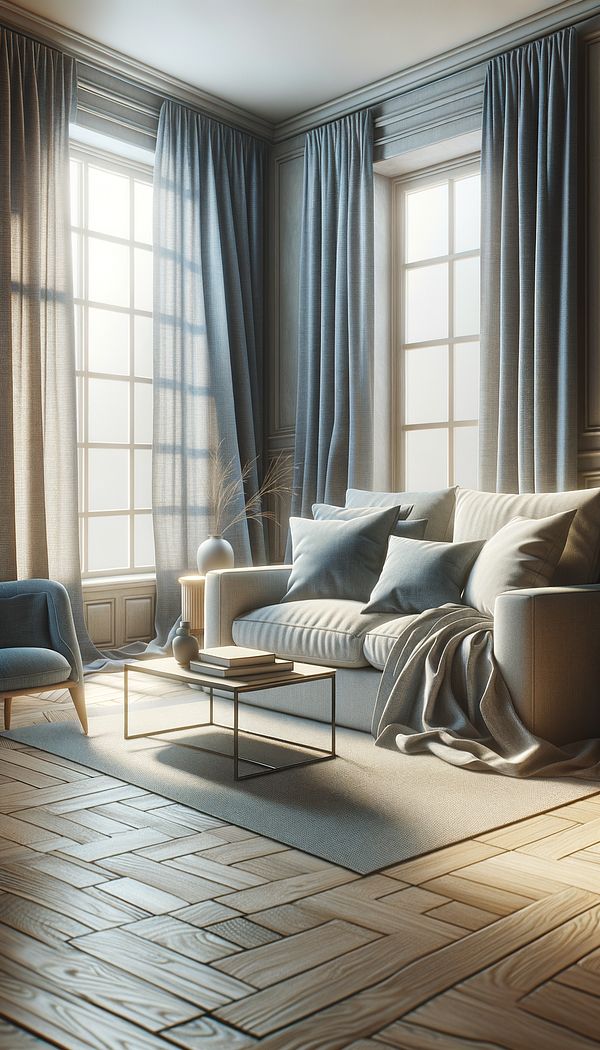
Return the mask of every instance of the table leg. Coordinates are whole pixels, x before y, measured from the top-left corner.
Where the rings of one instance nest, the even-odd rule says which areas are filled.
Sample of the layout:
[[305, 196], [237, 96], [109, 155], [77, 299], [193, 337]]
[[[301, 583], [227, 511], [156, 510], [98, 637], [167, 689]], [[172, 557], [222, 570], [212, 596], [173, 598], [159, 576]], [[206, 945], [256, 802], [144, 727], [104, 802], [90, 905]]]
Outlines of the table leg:
[[233, 728], [234, 736], [234, 779], [239, 781], [239, 759], [238, 736], [239, 725], [238, 714], [238, 692], [236, 691], [233, 696], [234, 708], [234, 724]]
[[331, 750], [332, 756], [336, 756], [336, 678], [334, 674], [331, 679]]
[[125, 665], [124, 672], [124, 739], [129, 739], [128, 701], [128, 670]]
[[209, 692], [209, 716], [210, 724], [212, 725], [214, 721], [213, 712], [213, 689], [214, 688], [210, 687]]

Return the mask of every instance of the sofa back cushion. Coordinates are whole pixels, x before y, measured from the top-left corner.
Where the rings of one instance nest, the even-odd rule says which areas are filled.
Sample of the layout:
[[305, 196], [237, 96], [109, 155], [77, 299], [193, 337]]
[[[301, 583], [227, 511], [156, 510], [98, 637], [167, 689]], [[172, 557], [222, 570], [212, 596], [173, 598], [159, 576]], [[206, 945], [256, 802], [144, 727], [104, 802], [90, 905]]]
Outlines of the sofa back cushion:
[[408, 504], [414, 505], [409, 518], [428, 519], [424, 535], [424, 540], [452, 540], [456, 487], [431, 492], [404, 492], [396, 493], [379, 491], [375, 492], [359, 489], [348, 488], [346, 495], [346, 507], [389, 507]]
[[457, 494], [453, 541], [462, 542], [480, 539], [488, 540], [515, 517], [540, 518], [570, 510], [576, 510], [563, 552], [550, 583], [554, 585], [574, 585], [596, 583], [600, 575], [600, 489], [577, 490], [558, 493], [508, 494], [483, 492], [460, 488]]

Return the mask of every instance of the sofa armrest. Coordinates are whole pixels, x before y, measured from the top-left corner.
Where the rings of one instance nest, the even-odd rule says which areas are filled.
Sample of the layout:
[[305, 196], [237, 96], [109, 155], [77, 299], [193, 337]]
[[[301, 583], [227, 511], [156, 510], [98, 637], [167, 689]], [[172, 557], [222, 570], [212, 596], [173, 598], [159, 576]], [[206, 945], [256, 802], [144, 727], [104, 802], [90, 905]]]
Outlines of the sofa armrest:
[[280, 602], [286, 592], [291, 569], [291, 565], [280, 565], [214, 570], [207, 573], [205, 589], [205, 629], [204, 646], [209, 647], [234, 644], [231, 629], [234, 619], [254, 609]]
[[600, 735], [600, 585], [572, 587], [553, 587], [505, 592], [496, 598], [494, 624], [494, 650], [497, 663], [510, 692], [519, 717], [533, 733], [556, 744], [563, 744]]

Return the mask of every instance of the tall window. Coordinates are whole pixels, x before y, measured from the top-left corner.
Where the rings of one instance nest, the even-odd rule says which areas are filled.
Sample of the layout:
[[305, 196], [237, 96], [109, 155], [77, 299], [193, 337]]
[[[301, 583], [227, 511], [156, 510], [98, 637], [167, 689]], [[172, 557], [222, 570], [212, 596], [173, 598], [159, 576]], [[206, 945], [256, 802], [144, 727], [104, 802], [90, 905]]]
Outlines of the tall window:
[[397, 182], [395, 204], [398, 226], [396, 249], [397, 314], [396, 319], [400, 419], [397, 482], [407, 489], [433, 489], [456, 483], [469, 487], [477, 486], [479, 370], [479, 308], [480, 180], [478, 167], [461, 164], [426, 176], [422, 175]]
[[105, 154], [73, 148], [71, 160], [71, 200], [77, 365], [80, 543], [83, 576], [127, 574], [151, 570], [154, 564], [151, 499], [152, 394], [152, 171]]

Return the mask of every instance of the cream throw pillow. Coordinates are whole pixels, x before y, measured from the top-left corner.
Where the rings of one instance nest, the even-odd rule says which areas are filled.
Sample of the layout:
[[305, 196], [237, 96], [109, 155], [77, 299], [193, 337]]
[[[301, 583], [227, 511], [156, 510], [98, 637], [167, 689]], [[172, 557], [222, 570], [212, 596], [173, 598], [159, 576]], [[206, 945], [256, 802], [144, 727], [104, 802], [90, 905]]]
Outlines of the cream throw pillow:
[[469, 575], [463, 596], [463, 603], [493, 617], [495, 600], [498, 594], [514, 589], [544, 587], [548, 585], [553, 576], [566, 543], [569, 531], [576, 511], [571, 510], [540, 519], [515, 518], [504, 526], [486, 542]]

